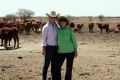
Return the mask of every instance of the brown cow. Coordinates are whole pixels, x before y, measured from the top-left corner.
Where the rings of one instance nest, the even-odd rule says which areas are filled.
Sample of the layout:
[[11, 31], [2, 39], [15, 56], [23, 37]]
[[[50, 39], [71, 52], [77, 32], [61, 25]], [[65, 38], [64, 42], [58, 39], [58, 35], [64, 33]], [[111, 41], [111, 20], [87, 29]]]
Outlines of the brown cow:
[[26, 35], [30, 35], [30, 31], [32, 27], [32, 23], [30, 22], [25, 22], [24, 25], [25, 33]]
[[0, 24], [0, 28], [3, 28], [5, 24], [4, 21], [1, 21]]
[[89, 28], [89, 32], [93, 33], [94, 23], [90, 23], [88, 26]]
[[45, 24], [48, 24], [46, 22], [42, 22], [40, 28], [39, 27], [39, 32], [42, 32], [42, 29]]
[[7, 43], [9, 40], [9, 45], [10, 47], [10, 42], [13, 37], [14, 43], [14, 48], [19, 48], [19, 40], [18, 33], [18, 29], [15, 27], [7, 28], [9, 27], [4, 27], [0, 29], [0, 37], [2, 41], [2, 46], [3, 44], [3, 40], [4, 42], [4, 46], [7, 47]]
[[41, 25], [41, 24], [40, 20], [39, 22], [34, 22], [36, 21], [32, 22], [32, 29], [36, 32], [34, 33], [38, 33]]
[[114, 33], [120, 33], [120, 23], [115, 27], [117, 28], [114, 28]]
[[18, 30], [20, 35], [23, 34], [24, 28], [24, 22], [22, 21], [16, 21], [15, 23], [16, 27]]

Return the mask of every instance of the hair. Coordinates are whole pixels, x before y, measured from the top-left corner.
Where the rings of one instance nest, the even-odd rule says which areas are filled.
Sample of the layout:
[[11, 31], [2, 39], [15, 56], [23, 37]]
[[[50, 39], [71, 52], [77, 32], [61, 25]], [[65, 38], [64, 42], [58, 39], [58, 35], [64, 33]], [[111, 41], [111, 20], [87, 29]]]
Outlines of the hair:
[[67, 26], [69, 23], [68, 19], [64, 16], [60, 16], [58, 20], [58, 24], [59, 23], [63, 21], [67, 22], [66, 23]]

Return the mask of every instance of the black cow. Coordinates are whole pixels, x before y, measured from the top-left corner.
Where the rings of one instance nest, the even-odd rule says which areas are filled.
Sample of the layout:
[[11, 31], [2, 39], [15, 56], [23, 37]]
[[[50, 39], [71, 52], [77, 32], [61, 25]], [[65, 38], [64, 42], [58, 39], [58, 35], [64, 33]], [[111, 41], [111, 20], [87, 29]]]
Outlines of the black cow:
[[84, 24], [77, 24], [78, 33], [80, 33], [82, 29], [83, 25]]
[[71, 29], [72, 28], [76, 27], [75, 26], [75, 25], [72, 21], [70, 24]]
[[97, 23], [98, 26], [101, 31], [102, 34], [102, 30], [105, 29], [108, 34], [109, 32], [109, 24], [103, 23]]
[[117, 26], [118, 30], [120, 30], [120, 22]]

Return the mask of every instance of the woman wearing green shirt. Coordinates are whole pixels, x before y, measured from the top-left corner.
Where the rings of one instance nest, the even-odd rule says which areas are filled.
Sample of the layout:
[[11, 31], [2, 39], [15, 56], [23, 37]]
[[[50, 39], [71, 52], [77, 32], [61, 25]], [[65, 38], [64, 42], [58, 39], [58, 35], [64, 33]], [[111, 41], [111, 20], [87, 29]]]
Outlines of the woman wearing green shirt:
[[66, 17], [62, 16], [61, 16], [58, 21], [58, 22], [60, 26], [60, 28], [58, 28], [57, 38], [58, 40], [58, 49], [57, 64], [58, 65], [57, 68], [58, 68], [57, 71], [56, 76], [57, 74], [58, 80], [61, 80], [61, 66], [63, 65], [65, 58], [66, 60], [66, 69], [65, 80], [72, 80], [72, 69], [74, 57], [77, 57], [77, 43], [75, 34], [71, 29], [68, 24], [69, 24], [69, 23]]

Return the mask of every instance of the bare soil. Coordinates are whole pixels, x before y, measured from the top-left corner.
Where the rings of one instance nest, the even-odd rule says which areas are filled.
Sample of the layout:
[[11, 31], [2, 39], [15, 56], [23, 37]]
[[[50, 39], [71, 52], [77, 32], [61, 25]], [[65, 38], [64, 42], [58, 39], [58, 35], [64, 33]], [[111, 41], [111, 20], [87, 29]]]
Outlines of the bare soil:
[[[73, 80], [120, 80], [120, 33], [114, 33], [106, 34], [104, 31], [102, 35], [98, 30], [98, 32], [90, 33], [86, 32], [80, 33], [76, 33], [77, 37], [78, 47], [78, 57], [74, 59], [73, 74]], [[20, 35], [20, 48], [11, 50], [0, 50], [0, 80], [42, 80], [42, 67], [44, 62], [44, 58], [42, 54], [41, 53], [42, 48], [41, 45], [41, 34], [32, 34], [30, 35]], [[65, 62], [62, 68], [62, 78], [64, 78], [65, 70]], [[48, 74], [49, 79], [51, 76], [51, 72], [49, 67]]]

